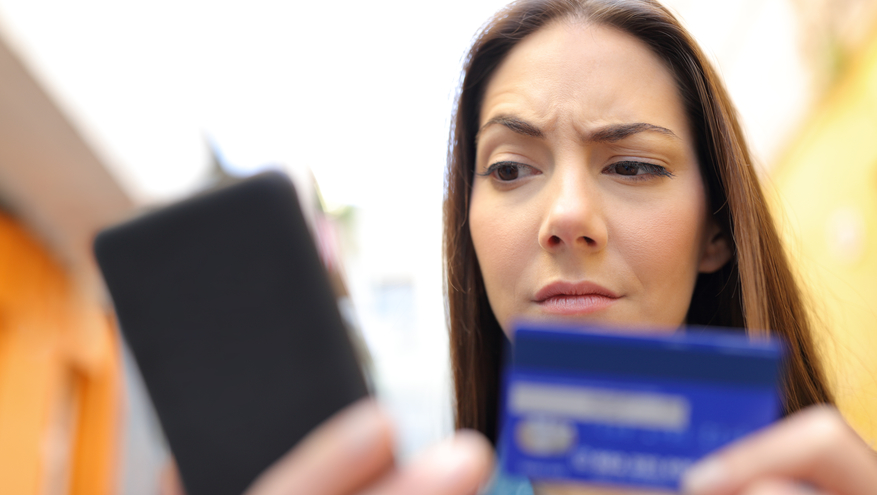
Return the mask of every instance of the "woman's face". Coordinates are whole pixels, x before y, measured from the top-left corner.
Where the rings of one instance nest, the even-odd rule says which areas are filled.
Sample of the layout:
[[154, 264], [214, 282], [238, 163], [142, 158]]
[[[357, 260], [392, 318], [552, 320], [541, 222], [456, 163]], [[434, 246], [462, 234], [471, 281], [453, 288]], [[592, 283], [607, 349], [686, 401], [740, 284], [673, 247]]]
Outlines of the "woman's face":
[[470, 230], [491, 307], [507, 335], [516, 318], [564, 320], [638, 327], [676, 328], [684, 322], [698, 272], [718, 270], [731, 255], [723, 237], [707, 212], [707, 201], [691, 132], [672, 73], [640, 40], [613, 28], [571, 21], [552, 23], [521, 41], [491, 76], [481, 108], [475, 173], [470, 205]]

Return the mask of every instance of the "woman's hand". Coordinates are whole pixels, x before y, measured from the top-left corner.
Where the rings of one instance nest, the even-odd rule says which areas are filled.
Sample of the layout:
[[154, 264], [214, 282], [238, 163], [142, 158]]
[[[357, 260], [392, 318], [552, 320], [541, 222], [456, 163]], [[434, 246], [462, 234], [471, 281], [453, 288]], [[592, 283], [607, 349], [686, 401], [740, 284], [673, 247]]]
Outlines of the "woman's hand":
[[299, 494], [322, 495], [398, 495], [415, 493], [426, 495], [473, 495], [489, 476], [492, 468], [492, 449], [483, 437], [473, 432], [459, 432], [451, 439], [441, 443], [425, 452], [406, 466], [399, 468], [394, 465], [392, 427], [389, 419], [372, 400], [364, 400], [342, 411], [309, 435], [295, 448], [279, 460], [255, 481], [245, 495], [294, 495]]
[[826, 406], [814, 406], [792, 415], [774, 426], [735, 443], [702, 461], [690, 469], [683, 479], [683, 492], [694, 495], [783, 494], [802, 494], [827, 493], [841, 495], [877, 494], [877, 454], [860, 439], [834, 408]]

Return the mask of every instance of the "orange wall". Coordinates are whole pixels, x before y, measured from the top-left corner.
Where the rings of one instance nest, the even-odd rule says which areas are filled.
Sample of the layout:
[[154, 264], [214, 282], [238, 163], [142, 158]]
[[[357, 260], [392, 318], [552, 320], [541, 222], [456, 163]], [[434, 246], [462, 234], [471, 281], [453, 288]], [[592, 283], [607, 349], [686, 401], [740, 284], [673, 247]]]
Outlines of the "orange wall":
[[108, 319], [95, 304], [83, 300], [72, 287], [63, 269], [46, 254], [42, 247], [10, 218], [0, 213], [0, 493], [22, 495], [56, 493], [99, 495], [116, 492], [116, 462], [120, 406], [121, 366], [118, 342]]

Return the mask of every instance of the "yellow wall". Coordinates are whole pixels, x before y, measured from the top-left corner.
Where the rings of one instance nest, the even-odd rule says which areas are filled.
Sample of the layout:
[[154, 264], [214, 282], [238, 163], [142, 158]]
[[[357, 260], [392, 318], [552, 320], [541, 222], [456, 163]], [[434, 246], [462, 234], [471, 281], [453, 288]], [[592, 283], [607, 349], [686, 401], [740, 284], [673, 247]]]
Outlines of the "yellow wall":
[[846, 418], [873, 447], [877, 438], [877, 35], [809, 120], [770, 178], [777, 193], [778, 218], [787, 238], [793, 261], [799, 268], [821, 326], [821, 338], [838, 403]]

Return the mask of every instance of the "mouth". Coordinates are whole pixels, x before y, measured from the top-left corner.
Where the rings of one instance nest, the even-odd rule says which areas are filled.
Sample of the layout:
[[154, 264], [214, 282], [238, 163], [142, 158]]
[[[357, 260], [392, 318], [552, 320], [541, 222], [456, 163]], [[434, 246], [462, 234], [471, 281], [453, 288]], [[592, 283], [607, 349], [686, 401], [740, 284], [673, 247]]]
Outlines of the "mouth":
[[552, 314], [563, 315], [577, 315], [594, 313], [612, 306], [621, 296], [612, 291], [597, 284], [589, 282], [572, 283], [568, 282], [554, 282], [543, 287], [535, 294], [533, 301], [545, 311]]

